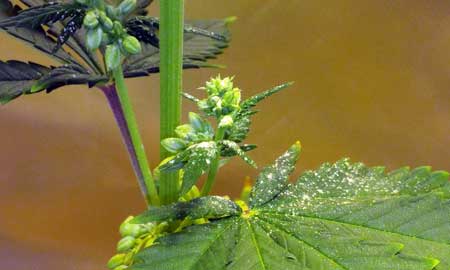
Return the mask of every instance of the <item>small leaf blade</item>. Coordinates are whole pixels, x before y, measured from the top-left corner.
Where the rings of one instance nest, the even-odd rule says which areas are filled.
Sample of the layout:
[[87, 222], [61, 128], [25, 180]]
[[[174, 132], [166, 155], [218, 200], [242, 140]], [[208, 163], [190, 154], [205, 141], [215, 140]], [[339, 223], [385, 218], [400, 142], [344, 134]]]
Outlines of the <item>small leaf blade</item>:
[[300, 142], [298, 142], [292, 146], [270, 166], [266, 167], [258, 176], [255, 184], [250, 194], [249, 203], [249, 207], [256, 207], [261, 206], [275, 198], [279, 194], [286, 188], [289, 176], [294, 169], [301, 150]]
[[218, 196], [209, 196], [205, 197], [200, 197], [187, 202], [180, 202], [158, 207], [152, 207], [129, 222], [137, 224], [152, 222], [157, 222], [178, 220], [182, 220], [186, 218], [193, 220], [202, 218], [211, 219], [216, 219], [226, 217], [239, 215], [242, 211], [240, 207], [232, 201], [223, 198]]

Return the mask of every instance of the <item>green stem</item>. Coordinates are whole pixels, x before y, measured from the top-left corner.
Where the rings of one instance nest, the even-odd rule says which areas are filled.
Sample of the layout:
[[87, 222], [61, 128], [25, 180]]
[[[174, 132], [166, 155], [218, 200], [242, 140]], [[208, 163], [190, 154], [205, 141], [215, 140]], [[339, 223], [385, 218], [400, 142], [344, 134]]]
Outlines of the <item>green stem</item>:
[[127, 127], [129, 131], [132, 143], [140, 170], [143, 177], [144, 183], [139, 183], [141, 189], [146, 196], [147, 203], [153, 205], [159, 205], [159, 200], [155, 184], [151, 173], [143, 144], [139, 132], [137, 123], [134, 114], [125, 83], [121, 65], [113, 71], [113, 74], [119, 99], [123, 112]]
[[[207, 179], [205, 183], [202, 188], [200, 196], [207, 196], [211, 191], [214, 184], [217, 173], [219, 168], [220, 162], [220, 152], [218, 152], [215, 158], [211, 163]], [[225, 129], [223, 128], [218, 128], [218, 129], [215, 135], [215, 141], [217, 142], [223, 139], [223, 138], [225, 134]]]
[[[160, 136], [161, 140], [169, 137], [173, 137], [175, 128], [180, 124], [181, 116], [181, 99], [182, 77], [183, 49], [184, 13], [184, 0], [164, 0], [160, 2]], [[162, 173], [160, 177], [160, 196], [162, 204], [168, 204], [178, 200], [179, 180], [179, 172], [173, 173]], [[171, 155], [162, 146], [160, 149], [160, 156], [161, 160]]]

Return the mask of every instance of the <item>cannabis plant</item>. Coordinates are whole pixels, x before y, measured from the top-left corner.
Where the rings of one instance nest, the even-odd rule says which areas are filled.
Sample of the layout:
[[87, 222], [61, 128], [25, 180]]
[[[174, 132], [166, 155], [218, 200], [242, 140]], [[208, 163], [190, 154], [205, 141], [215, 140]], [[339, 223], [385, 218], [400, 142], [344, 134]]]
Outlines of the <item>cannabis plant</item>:
[[[447, 171], [432, 171], [430, 167], [403, 168], [387, 173], [383, 167], [370, 167], [346, 159], [324, 164], [314, 171], [305, 171], [295, 182], [288, 181], [301, 152], [301, 142], [296, 142], [271, 164], [264, 166], [254, 184], [246, 183], [240, 197], [233, 200], [226, 196], [214, 196], [210, 194], [220, 168], [236, 156], [254, 168], [258, 167], [248, 153], [257, 146], [246, 142], [252, 118], [258, 112], [254, 107], [260, 102], [293, 84], [285, 83], [250, 97], [233, 83], [233, 77], [213, 77], [195, 93], [181, 93], [181, 68], [208, 66], [203, 61], [219, 52], [230, 41], [225, 26], [231, 19], [184, 23], [183, 0], [160, 0], [160, 18], [146, 16], [145, 7], [151, 3], [127, 0], [114, 4], [98, 0], [78, 0], [72, 3], [33, 3], [22, 1], [28, 8], [19, 12], [20, 8], [4, 1], [1, 26], [6, 31], [58, 59], [63, 66], [51, 67], [15, 61], [1, 62], [0, 98], [5, 102], [24, 94], [30, 94], [45, 90], [50, 91], [67, 84], [86, 84], [98, 87], [106, 94], [120, 128], [148, 208], [141, 214], [127, 217], [119, 228], [121, 238], [117, 244], [117, 251], [106, 265], [113, 270], [219, 270], [228, 269], [379, 270], [450, 270], [450, 185]], [[124, 77], [143, 76], [161, 71], [161, 162], [151, 171], [147, 161], [125, 85]], [[199, 112], [189, 112], [187, 123], [180, 123], [181, 96], [197, 106]], [[206, 181], [200, 186], [199, 179], [205, 173]], [[78, 54], [74, 59], [68, 51]]]

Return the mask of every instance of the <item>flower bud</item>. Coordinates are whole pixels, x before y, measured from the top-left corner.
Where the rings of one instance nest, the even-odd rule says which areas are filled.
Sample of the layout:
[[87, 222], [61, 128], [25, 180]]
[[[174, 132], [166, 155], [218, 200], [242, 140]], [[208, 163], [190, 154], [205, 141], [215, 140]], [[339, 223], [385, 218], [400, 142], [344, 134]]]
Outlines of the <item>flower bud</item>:
[[120, 47], [116, 44], [111, 44], [107, 46], [105, 52], [105, 61], [107, 69], [111, 71], [111, 70], [115, 70], [121, 63], [121, 56]]
[[139, 40], [133, 36], [127, 35], [123, 40], [123, 41], [122, 45], [125, 51], [130, 54], [137, 54], [141, 52], [141, 46]]
[[117, 267], [112, 270], [123, 270], [128, 269], [128, 266], [124, 265], [121, 265]]
[[205, 126], [204, 120], [201, 117], [201, 116], [193, 112], [189, 112], [188, 118], [189, 116], [189, 121], [193, 129], [198, 132], [202, 132], [204, 130]]
[[101, 11], [99, 14], [99, 20], [102, 25], [104, 29], [105, 30], [109, 32], [110, 31], [113, 29], [113, 25], [114, 25], [112, 20], [107, 16], [105, 12]]
[[125, 252], [131, 249], [135, 246], [136, 240], [133, 236], [126, 236], [119, 241], [117, 245], [117, 251], [120, 252]]
[[103, 31], [101, 27], [97, 27], [93, 29], [89, 29], [87, 32], [86, 39], [86, 47], [90, 50], [96, 50], [100, 46], [102, 41]]
[[91, 29], [92, 29], [98, 26], [99, 22], [97, 18], [97, 15], [95, 11], [93, 10], [91, 10], [87, 12], [83, 20], [83, 23], [86, 28]]
[[141, 228], [142, 227], [138, 224], [125, 223], [120, 226], [120, 233], [122, 237], [131, 236], [136, 237], [140, 236], [142, 232]]
[[223, 97], [223, 103], [227, 106], [231, 106], [235, 107], [239, 105], [241, 98], [241, 94], [239, 89], [237, 88], [232, 89], [234, 90], [228, 91], [226, 92]]
[[119, 4], [118, 9], [120, 15], [127, 15], [135, 9], [137, 0], [124, 0]]
[[78, 4], [87, 5], [87, 2], [89, 1], [85, 0], [76, 0], [76, 1]]
[[103, 33], [102, 38], [101, 45], [105, 46], [109, 45], [112, 41], [109, 34], [107, 33]]
[[123, 35], [125, 32], [121, 23], [121, 22], [116, 20], [116, 21], [113, 22], [113, 30], [115, 34], [119, 37]]
[[105, 7], [106, 14], [109, 18], [116, 19], [118, 16], [118, 9], [115, 7], [111, 5], [107, 4]]
[[190, 140], [194, 132], [194, 131], [191, 125], [187, 124], [185, 124], [183, 125], [177, 126], [175, 130], [175, 134], [180, 138], [187, 140]]
[[107, 266], [110, 269], [115, 269], [115, 268], [120, 266], [124, 264], [126, 254], [119, 254], [115, 255], [108, 261]]
[[182, 139], [178, 138], [167, 138], [161, 141], [161, 145], [168, 151], [172, 153], [177, 153], [186, 148], [187, 146], [186, 142]]
[[230, 115], [226, 115], [222, 117], [218, 125], [220, 129], [221, 128], [227, 128], [232, 126], [234, 122], [232, 117]]

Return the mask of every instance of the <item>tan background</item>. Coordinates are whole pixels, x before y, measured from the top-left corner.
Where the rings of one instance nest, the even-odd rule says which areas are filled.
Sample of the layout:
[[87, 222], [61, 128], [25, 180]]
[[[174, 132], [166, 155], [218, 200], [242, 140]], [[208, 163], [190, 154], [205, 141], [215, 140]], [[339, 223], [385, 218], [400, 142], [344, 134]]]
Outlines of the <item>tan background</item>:
[[[450, 93], [450, 2], [442, 0], [313, 1], [309, 0], [226, 0], [218, 1], [190, 0], [186, 2], [188, 18], [210, 18], [236, 15], [239, 19], [233, 27], [234, 40], [231, 47], [216, 62], [228, 65], [228, 69], [185, 72], [185, 89], [194, 89], [209, 77], [219, 72], [225, 75], [237, 75], [235, 83], [244, 90], [243, 95], [248, 96], [282, 82], [296, 80], [295, 86], [261, 104], [248, 142], [261, 146], [250, 155], [261, 165], [267, 164], [296, 140], [301, 140], [304, 149], [296, 175], [306, 168], [313, 168], [325, 161], [334, 161], [344, 156], [373, 165], [385, 164], [388, 168], [428, 164], [438, 169], [449, 169]], [[103, 269], [118, 239], [116, 229], [119, 222], [129, 214], [139, 213], [144, 207], [111, 113], [101, 93], [84, 87], [68, 87], [48, 95], [40, 94], [20, 98], [0, 109], [0, 264], [2, 269], [19, 270], [81, 269], [86, 270]], [[158, 131], [158, 75], [128, 81], [146, 146], [153, 166], [157, 163]], [[238, 194], [244, 175], [255, 176], [256, 172], [237, 159], [221, 172], [215, 192]], [[30, 60], [51, 64], [46, 58], [3, 34], [0, 46], [0, 59]]]

